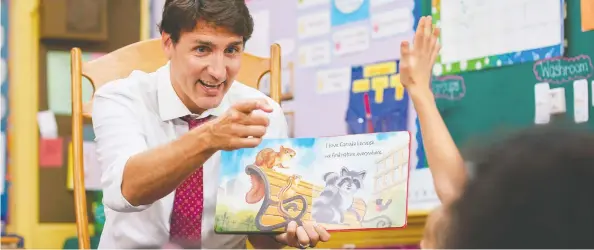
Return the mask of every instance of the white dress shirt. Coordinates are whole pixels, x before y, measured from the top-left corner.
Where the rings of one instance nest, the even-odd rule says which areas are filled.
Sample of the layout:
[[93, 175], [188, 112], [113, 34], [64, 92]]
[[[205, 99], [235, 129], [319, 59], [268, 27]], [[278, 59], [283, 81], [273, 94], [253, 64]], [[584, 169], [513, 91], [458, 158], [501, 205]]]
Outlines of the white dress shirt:
[[[122, 195], [121, 186], [125, 164], [131, 156], [174, 140], [188, 131], [188, 124], [179, 118], [191, 114], [175, 93], [170, 80], [169, 63], [154, 72], [150, 73], [135, 71], [126, 78], [111, 82], [96, 90], [92, 117], [97, 146], [97, 152], [102, 171], [101, 183], [103, 190], [106, 221], [101, 237], [99, 248], [133, 248], [162, 245], [169, 241], [170, 217], [173, 206], [175, 191], [150, 205], [133, 206]], [[202, 248], [245, 248], [247, 236], [243, 235], [215, 234], [214, 223], [220, 161], [220, 151], [209, 159], [203, 166], [205, 179], [204, 184], [204, 207], [202, 221]], [[268, 114], [270, 122], [265, 138], [287, 138], [287, 125], [283, 112], [278, 104], [257, 90], [238, 82], [234, 82], [218, 107], [204, 112], [200, 117], [211, 115], [220, 116], [233, 104], [243, 99], [260, 98], [267, 98], [275, 111]]]

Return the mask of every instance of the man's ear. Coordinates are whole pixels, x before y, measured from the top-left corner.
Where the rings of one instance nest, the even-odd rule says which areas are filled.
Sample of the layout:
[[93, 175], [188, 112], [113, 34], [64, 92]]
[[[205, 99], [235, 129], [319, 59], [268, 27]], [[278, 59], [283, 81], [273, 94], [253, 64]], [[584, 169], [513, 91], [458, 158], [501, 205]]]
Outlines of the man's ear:
[[170, 34], [164, 32], [163, 31], [161, 35], [162, 45], [165, 55], [168, 59], [171, 59], [171, 54], [173, 53], [174, 45]]

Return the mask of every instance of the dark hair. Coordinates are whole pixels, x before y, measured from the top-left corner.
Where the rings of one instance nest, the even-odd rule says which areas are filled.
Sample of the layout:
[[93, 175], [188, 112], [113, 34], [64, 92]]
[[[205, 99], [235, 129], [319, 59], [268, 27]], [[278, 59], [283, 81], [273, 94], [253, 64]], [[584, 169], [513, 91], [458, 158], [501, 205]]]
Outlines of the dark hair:
[[244, 43], [251, 37], [253, 30], [253, 20], [245, 3], [245, 0], [167, 0], [164, 5], [161, 23], [158, 26], [160, 32], [170, 33], [173, 43], [177, 43], [182, 32], [190, 32], [194, 29], [198, 21], [202, 20], [217, 27], [222, 27], [237, 35], [242, 36]]
[[562, 249], [573, 248], [594, 249], [594, 133], [579, 130], [550, 127], [535, 127], [489, 147], [476, 163], [476, 177], [469, 181], [460, 199], [451, 206], [451, 222], [444, 247], [454, 249], [498, 249], [515, 248], [519, 249], [554, 248]]

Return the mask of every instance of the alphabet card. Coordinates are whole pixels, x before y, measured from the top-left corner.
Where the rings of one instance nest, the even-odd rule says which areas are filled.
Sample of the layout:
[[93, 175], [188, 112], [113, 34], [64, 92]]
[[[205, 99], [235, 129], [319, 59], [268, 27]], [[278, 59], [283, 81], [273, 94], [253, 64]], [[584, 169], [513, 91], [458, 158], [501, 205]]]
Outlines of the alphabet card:
[[399, 131], [316, 138], [264, 139], [258, 147], [222, 152], [215, 218], [215, 232], [220, 233], [240, 234], [254, 232], [273, 232], [284, 231], [289, 221], [295, 221], [300, 225], [306, 222], [321, 225], [331, 231], [347, 231], [386, 228], [403, 228], [407, 222], [407, 202], [411, 135], [408, 131]]

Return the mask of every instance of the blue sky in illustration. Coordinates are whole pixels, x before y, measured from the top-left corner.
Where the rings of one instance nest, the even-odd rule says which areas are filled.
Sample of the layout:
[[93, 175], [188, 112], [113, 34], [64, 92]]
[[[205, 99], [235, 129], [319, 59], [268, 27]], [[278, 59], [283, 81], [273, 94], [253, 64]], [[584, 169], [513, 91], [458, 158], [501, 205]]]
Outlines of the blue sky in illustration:
[[221, 154], [221, 170], [220, 178], [221, 180], [233, 177], [239, 173], [243, 172], [247, 164], [253, 163], [258, 152], [265, 148], [271, 148], [277, 152], [280, 150], [280, 145], [294, 149], [298, 155], [299, 162], [297, 162], [299, 166], [304, 167], [310, 166], [315, 159], [316, 155], [312, 153], [314, 144], [317, 141], [313, 138], [294, 138], [292, 139], [265, 139], [257, 148], [246, 148], [233, 151], [223, 151]]
[[[339, 139], [336, 137], [322, 137], [318, 138], [302, 138], [280, 139], [265, 139], [257, 148], [246, 148], [233, 151], [223, 151], [221, 154], [221, 165], [219, 181], [223, 182], [238, 176], [244, 175], [244, 170], [246, 166], [253, 163], [258, 152], [265, 148], [271, 148], [278, 153], [281, 145], [292, 149], [296, 151], [296, 157], [289, 163], [290, 167], [301, 174], [307, 175], [311, 173], [320, 171], [320, 168], [328, 170], [328, 166], [319, 166], [325, 164], [323, 157], [324, 146], [327, 142]], [[376, 134], [356, 135], [349, 135], [355, 140], [364, 140], [365, 137], [390, 144], [396, 139], [398, 133], [374, 133]], [[361, 150], [369, 150], [364, 147], [361, 147]]]

